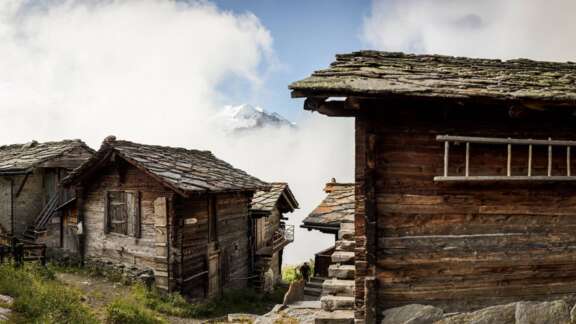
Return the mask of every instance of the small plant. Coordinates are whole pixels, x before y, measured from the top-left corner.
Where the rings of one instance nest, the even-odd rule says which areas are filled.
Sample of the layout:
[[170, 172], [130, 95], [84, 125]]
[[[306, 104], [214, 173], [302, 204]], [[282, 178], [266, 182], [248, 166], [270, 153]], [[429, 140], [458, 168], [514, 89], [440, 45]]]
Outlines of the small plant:
[[129, 298], [123, 298], [115, 301], [109, 305], [106, 310], [107, 317], [106, 318], [106, 322], [110, 324], [161, 324], [168, 323], [165, 319], [155, 312], [138, 303], [137, 301]]
[[95, 316], [82, 302], [81, 295], [78, 291], [64, 286], [54, 280], [55, 276], [52, 270], [33, 264], [27, 264], [23, 267], [17, 269], [9, 264], [0, 265], [0, 293], [8, 295], [15, 299], [12, 309], [19, 314], [14, 321], [24, 323], [97, 323]]

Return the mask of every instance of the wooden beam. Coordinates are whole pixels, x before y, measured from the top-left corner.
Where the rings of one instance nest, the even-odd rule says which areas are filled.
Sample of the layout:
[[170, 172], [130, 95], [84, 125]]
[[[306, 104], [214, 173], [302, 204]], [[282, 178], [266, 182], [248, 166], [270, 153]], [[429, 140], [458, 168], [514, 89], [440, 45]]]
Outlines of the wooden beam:
[[[552, 145], [548, 145], [548, 160], [547, 171], [547, 175], [550, 177], [552, 173]], [[551, 141], [551, 138], [548, 139]]]
[[565, 148], [567, 149], [566, 154], [567, 172], [567, 176], [571, 176], [571, 148], [572, 147], [568, 146]]
[[470, 144], [468, 141], [466, 144], [466, 150], [465, 167], [465, 175], [467, 178], [470, 174], [469, 173], [470, 166], [469, 164], [470, 152]]
[[530, 177], [532, 174], [532, 159], [533, 147], [531, 143], [528, 148], [528, 176]]
[[449, 142], [447, 141], [445, 142], [444, 153], [444, 177], [448, 177], [449, 156]]
[[576, 181], [576, 176], [467, 176], [436, 176], [433, 181], [440, 182], [463, 182], [470, 181], [468, 182], [481, 181], [540, 181], [538, 182], [547, 181]]
[[512, 151], [512, 144], [508, 144], [507, 147], [507, 176], [510, 177], [511, 175], [511, 169]]
[[29, 177], [30, 173], [26, 173], [26, 174], [18, 187], [18, 188], [15, 194], [15, 197], [18, 197], [21, 192], [22, 191], [24, 186], [27, 181], [28, 177]]

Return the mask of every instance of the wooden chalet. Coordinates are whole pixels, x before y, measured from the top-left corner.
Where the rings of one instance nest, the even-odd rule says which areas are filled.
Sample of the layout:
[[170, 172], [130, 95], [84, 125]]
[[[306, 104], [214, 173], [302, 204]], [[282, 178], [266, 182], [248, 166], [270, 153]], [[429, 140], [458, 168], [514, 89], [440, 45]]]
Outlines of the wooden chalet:
[[[303, 221], [301, 227], [310, 230], [317, 230], [323, 233], [334, 235], [335, 239], [334, 245], [315, 254], [314, 261], [314, 276], [311, 281], [306, 284], [305, 293], [310, 296], [316, 296], [321, 299], [322, 308], [328, 311], [335, 311], [335, 302], [339, 304], [337, 308], [342, 309], [341, 300], [346, 300], [350, 306], [354, 301], [353, 291], [354, 287], [353, 277], [354, 271], [354, 249], [355, 245], [353, 232], [355, 212], [355, 185], [351, 183], [339, 183], [333, 180], [325, 185], [324, 191], [328, 194], [325, 198]], [[333, 288], [337, 289], [338, 293], [333, 292]], [[339, 280], [346, 279], [346, 281]]]
[[[324, 190], [327, 194], [323, 200], [308, 216], [303, 219], [301, 227], [309, 230], [317, 230], [321, 232], [334, 235], [336, 242], [342, 225], [343, 224], [354, 224], [354, 211], [355, 205], [354, 194], [355, 186], [351, 183], [339, 183], [334, 180], [326, 184]], [[321, 277], [328, 277], [328, 267], [332, 264], [331, 257], [335, 249], [335, 245], [331, 247], [315, 254], [314, 275]]]
[[326, 184], [324, 191], [328, 194], [325, 198], [303, 221], [302, 228], [319, 230], [324, 233], [328, 233], [337, 235], [342, 223], [354, 223], [354, 206], [355, 208], [354, 191], [355, 185], [352, 183], [339, 183], [334, 180]]
[[278, 182], [272, 183], [269, 191], [259, 191], [255, 193], [251, 203], [252, 225], [252, 245], [255, 281], [255, 287], [264, 290], [271, 290], [275, 285], [281, 281], [282, 275], [282, 264], [284, 248], [294, 240], [294, 226], [285, 223], [286, 218], [284, 214], [293, 212], [298, 207], [298, 203], [289, 187], [287, 183]]
[[520, 300], [539, 300], [564, 298], [573, 303], [576, 295], [576, 252], [573, 248], [576, 238], [576, 177], [573, 173], [572, 147], [576, 145], [576, 64], [544, 62], [521, 59], [508, 61], [427, 55], [363, 51], [338, 56], [331, 66], [291, 85], [292, 96], [306, 98], [303, 108], [330, 116], [354, 117], [356, 130], [355, 293], [354, 307], [357, 322], [375, 323], [385, 308], [409, 304], [429, 304], [439, 306], [448, 311], [463, 311]]
[[46, 244], [50, 247], [60, 248], [74, 243], [74, 236], [67, 225], [63, 220], [63, 214], [57, 209], [72, 198], [73, 193], [63, 190], [59, 185], [61, 180], [72, 170], [88, 159], [95, 152], [80, 140], [66, 140], [62, 141], [39, 143], [35, 141], [24, 144], [19, 144], [0, 146], [0, 234], [8, 235], [33, 241], [37, 240]]
[[224, 288], [246, 288], [252, 271], [250, 241], [251, 229], [250, 211], [253, 194], [257, 191], [269, 189], [269, 185], [215, 157], [211, 152], [140, 144], [116, 139], [112, 136], [106, 138], [98, 152], [89, 160], [69, 175], [62, 183], [76, 186], [77, 198], [74, 208], [76, 217], [70, 221], [78, 224], [82, 234], [82, 243], [78, 252], [88, 262], [103, 263], [141, 271], [153, 271], [156, 285], [160, 289], [180, 292], [193, 297], [218, 296]]

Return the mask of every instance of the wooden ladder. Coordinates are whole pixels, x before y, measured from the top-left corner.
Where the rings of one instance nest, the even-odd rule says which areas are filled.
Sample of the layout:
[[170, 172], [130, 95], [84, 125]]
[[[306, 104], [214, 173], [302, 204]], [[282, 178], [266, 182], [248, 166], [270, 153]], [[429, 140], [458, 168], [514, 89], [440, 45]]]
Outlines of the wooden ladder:
[[[576, 181], [576, 176], [571, 175], [571, 147], [576, 145], [576, 141], [554, 140], [550, 138], [546, 140], [499, 138], [471, 137], [460, 136], [438, 135], [435, 140], [444, 142], [444, 156], [443, 175], [434, 177], [434, 181], [495, 181], [499, 180], [558, 181]], [[507, 145], [507, 155], [506, 176], [473, 175], [470, 174], [470, 158], [471, 144]], [[465, 143], [465, 156], [464, 175], [449, 175], [450, 147], [450, 143]], [[520, 145], [527, 146], [527, 150], [528, 158], [526, 175], [512, 175], [512, 145]], [[533, 176], [533, 146], [547, 146], [547, 171], [546, 175]], [[553, 153], [553, 147], [560, 147], [564, 149], [566, 153], [566, 175], [552, 175]]]

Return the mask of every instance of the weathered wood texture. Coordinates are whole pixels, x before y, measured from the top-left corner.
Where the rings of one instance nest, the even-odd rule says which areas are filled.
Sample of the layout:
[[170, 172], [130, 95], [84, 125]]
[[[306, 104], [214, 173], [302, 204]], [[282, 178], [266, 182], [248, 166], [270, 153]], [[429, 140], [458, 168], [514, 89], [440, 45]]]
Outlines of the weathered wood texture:
[[207, 250], [209, 225], [208, 222], [208, 200], [206, 195], [197, 195], [187, 199], [180, 197], [175, 197], [175, 212], [177, 221], [180, 225], [175, 228], [175, 241], [173, 244], [175, 253], [177, 253], [176, 264], [174, 268], [175, 273], [174, 276], [181, 279], [179, 290], [193, 297], [205, 297], [207, 286]]
[[[460, 311], [517, 300], [557, 298], [576, 295], [576, 197], [576, 184], [564, 182], [538, 183], [520, 182], [464, 183], [435, 183], [432, 178], [443, 173], [444, 146], [434, 138], [440, 134], [472, 136], [573, 140], [575, 127], [564, 121], [543, 118], [536, 120], [514, 120], [508, 118], [507, 111], [471, 110], [456, 112], [434, 113], [428, 106], [421, 109], [407, 108], [391, 111], [384, 116], [370, 116], [358, 122], [357, 152], [375, 156], [374, 197], [377, 219], [376, 264], [378, 287], [378, 305], [382, 308], [414, 303], [438, 305], [449, 311]], [[507, 175], [507, 146], [473, 145], [470, 154], [470, 174]], [[366, 176], [369, 166], [365, 159], [357, 157], [357, 178], [358, 182], [356, 228], [358, 232], [371, 234], [366, 224]], [[450, 147], [450, 174], [464, 174], [465, 145]], [[520, 152], [513, 146], [512, 174], [526, 174], [528, 152], [524, 146]], [[534, 147], [533, 175], [547, 174], [547, 148]], [[566, 174], [566, 152], [560, 150], [553, 155], [552, 174]], [[361, 260], [357, 260], [357, 298], [361, 304], [362, 276], [368, 275]], [[373, 149], [367, 149], [367, 142], [362, 135], [374, 135]], [[362, 249], [363, 238], [357, 234], [357, 246]]]
[[[166, 235], [166, 233], [157, 233], [154, 201], [158, 198], [167, 198], [172, 196], [172, 191], [161, 185], [155, 180], [133, 167], [124, 166], [121, 173], [115, 165], [111, 164], [101, 170], [100, 174], [90, 182], [89, 186], [85, 187], [85, 197], [83, 206], [84, 226], [86, 237], [86, 257], [125, 265], [129, 268], [134, 267], [142, 270], [152, 269], [156, 272], [168, 272], [167, 260], [163, 264], [156, 262], [156, 249], [157, 235]], [[141, 198], [140, 204], [141, 238], [113, 233], [105, 233], [105, 198], [108, 191], [119, 191], [126, 190], [140, 192]]]
[[217, 196], [216, 202], [218, 226], [217, 230], [218, 238], [218, 243], [221, 253], [221, 272], [223, 280], [223, 288], [243, 288], [247, 286], [248, 279], [250, 272], [250, 258], [249, 240], [250, 226], [249, 219], [250, 215], [249, 210], [250, 202], [252, 198], [250, 194], [245, 193], [243, 194], [222, 194]]
[[[208, 264], [207, 256], [209, 239], [209, 195], [201, 194], [188, 198], [176, 197], [175, 202], [175, 210], [176, 224], [181, 224], [175, 228], [173, 245], [176, 255], [174, 267], [174, 278], [181, 278], [180, 290], [188, 295], [195, 297], [203, 297], [206, 291]], [[242, 194], [217, 194], [212, 197], [216, 200], [216, 240], [220, 255], [220, 274], [223, 288], [245, 288], [249, 274], [250, 258], [248, 236], [250, 231], [249, 220], [249, 207], [251, 196], [247, 193]]]

